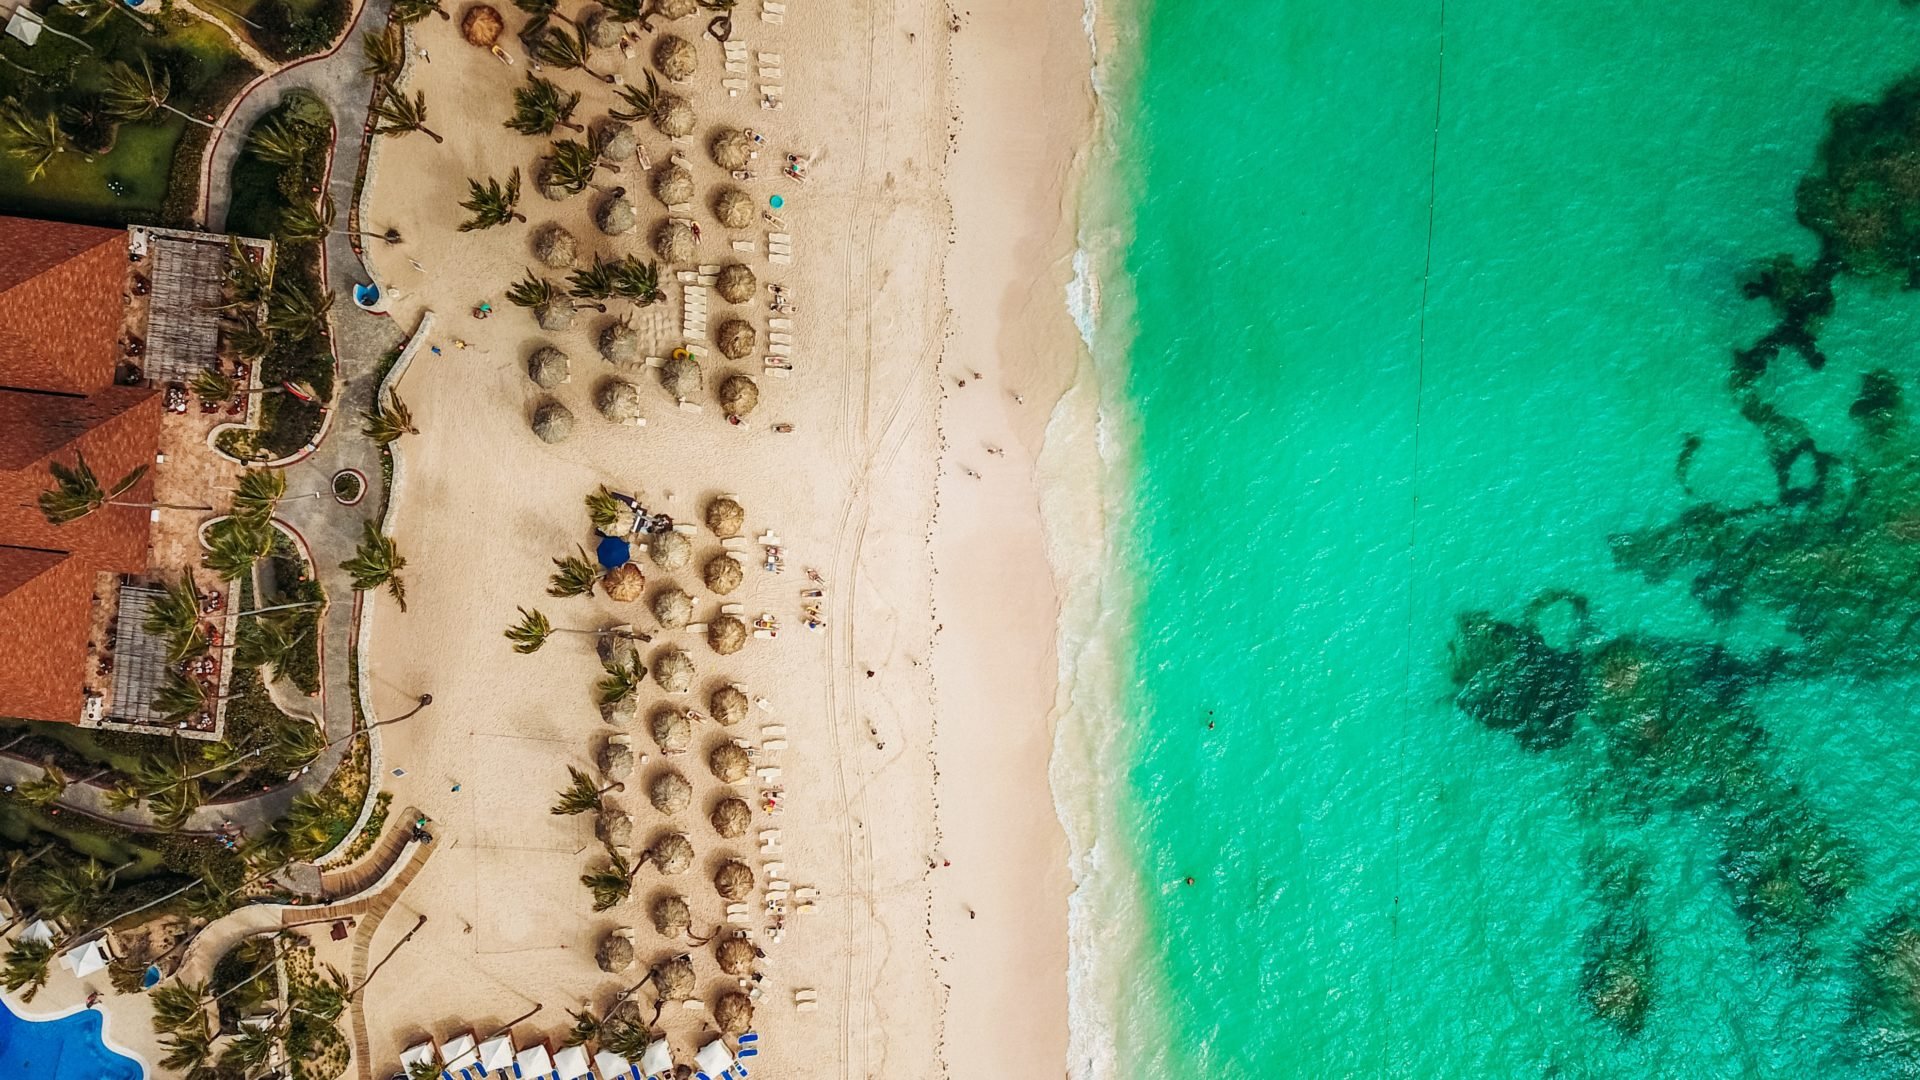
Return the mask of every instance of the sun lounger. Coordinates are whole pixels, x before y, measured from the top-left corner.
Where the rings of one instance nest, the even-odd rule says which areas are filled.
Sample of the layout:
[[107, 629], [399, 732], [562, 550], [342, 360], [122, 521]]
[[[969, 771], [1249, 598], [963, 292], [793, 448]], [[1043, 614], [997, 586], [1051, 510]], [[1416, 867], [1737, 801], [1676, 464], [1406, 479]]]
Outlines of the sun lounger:
[[709, 626], [705, 623], [689, 623], [683, 628], [687, 633], [695, 635], [702, 635], [708, 632]]
[[792, 345], [789, 343], [773, 343], [768, 345], [768, 353], [773, 356], [788, 357], [792, 356]]
[[722, 269], [721, 264], [700, 264], [698, 268], [698, 273], [703, 276], [713, 277], [718, 275], [719, 271]]
[[792, 320], [787, 318], [776, 318], [769, 319], [769, 329], [783, 331], [792, 328]]
[[[734, 615], [740, 615], [744, 613], [744, 605], [736, 603], [723, 604], [721, 609], [723, 614]], [[739, 539], [737, 538], [728, 538], [731, 539]]]
[[744, 91], [748, 88], [749, 82], [747, 78], [731, 78], [721, 81], [724, 88], [734, 92]]
[[752, 253], [757, 251], [757, 246], [753, 240], [732, 240], [732, 250], [747, 253]]
[[762, 783], [771, 783], [779, 779], [782, 770], [778, 767], [770, 766], [759, 769], [757, 774]]

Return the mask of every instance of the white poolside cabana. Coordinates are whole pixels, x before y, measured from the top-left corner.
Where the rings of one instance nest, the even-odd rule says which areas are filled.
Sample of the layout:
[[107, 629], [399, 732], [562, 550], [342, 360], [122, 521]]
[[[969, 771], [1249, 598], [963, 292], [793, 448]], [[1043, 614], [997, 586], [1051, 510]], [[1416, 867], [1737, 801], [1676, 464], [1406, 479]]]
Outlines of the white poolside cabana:
[[646, 1047], [641, 1058], [640, 1069], [642, 1075], [649, 1077], [668, 1073], [672, 1070], [673, 1064], [669, 1043], [664, 1039], [656, 1039]]
[[559, 1080], [580, 1080], [584, 1077], [591, 1077], [593, 1073], [591, 1060], [585, 1047], [580, 1045], [565, 1046], [554, 1055], [554, 1067]]
[[60, 961], [61, 966], [71, 971], [76, 978], [84, 978], [107, 968], [112, 958], [108, 950], [104, 939], [97, 938], [61, 956]]
[[620, 1056], [602, 1049], [594, 1054], [594, 1064], [602, 1080], [640, 1080], [642, 1075], [637, 1067]]
[[24, 943], [51, 945], [55, 939], [57, 932], [55, 925], [45, 920], [37, 919], [24, 928], [18, 936], [18, 941]]
[[434, 1062], [437, 1057], [435, 1044], [429, 1040], [408, 1048], [402, 1052], [399, 1060], [402, 1072], [410, 1072], [414, 1066]]
[[5, 32], [28, 46], [35, 44], [43, 29], [43, 23], [33, 11], [22, 4], [14, 9], [5, 27]]
[[514, 1064], [516, 1050], [509, 1034], [503, 1033], [481, 1043], [477, 1049], [478, 1059], [478, 1067], [484, 1075], [490, 1076], [499, 1072], [510, 1071]]
[[695, 1062], [699, 1070], [711, 1077], [717, 1077], [731, 1068], [736, 1062], [723, 1040], [716, 1039], [700, 1049], [696, 1055]]
[[519, 1051], [514, 1060], [514, 1071], [519, 1080], [549, 1080], [555, 1073], [552, 1057], [545, 1043], [540, 1043]]
[[469, 1070], [478, 1071], [479, 1056], [476, 1047], [476, 1041], [470, 1031], [456, 1036], [441, 1046], [442, 1059], [444, 1063], [443, 1076], [448, 1080], [470, 1080]]

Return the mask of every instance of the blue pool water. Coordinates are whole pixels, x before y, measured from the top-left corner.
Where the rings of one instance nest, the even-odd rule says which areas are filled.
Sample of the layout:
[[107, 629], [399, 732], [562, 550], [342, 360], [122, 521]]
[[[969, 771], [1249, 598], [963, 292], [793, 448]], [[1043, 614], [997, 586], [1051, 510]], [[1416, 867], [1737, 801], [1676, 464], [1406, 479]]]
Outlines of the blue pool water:
[[108, 1049], [102, 1041], [102, 1014], [90, 1009], [53, 1021], [31, 1021], [20, 1018], [0, 1001], [0, 1080], [143, 1080], [144, 1071], [137, 1061]]

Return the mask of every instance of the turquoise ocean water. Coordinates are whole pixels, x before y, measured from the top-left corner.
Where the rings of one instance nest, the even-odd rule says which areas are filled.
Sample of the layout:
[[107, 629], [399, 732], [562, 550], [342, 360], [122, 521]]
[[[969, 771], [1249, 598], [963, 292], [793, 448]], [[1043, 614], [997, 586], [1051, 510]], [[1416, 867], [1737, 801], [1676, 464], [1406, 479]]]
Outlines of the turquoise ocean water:
[[[1116, 1074], [1131, 1077], [1776, 1077], [1907, 1075], [1866, 1053], [1848, 1004], [1862, 940], [1920, 893], [1920, 677], [1899, 662], [1871, 677], [1807, 669], [1742, 683], [1719, 702], [1760, 728], [1765, 792], [1694, 803], [1632, 790], [1583, 716], [1565, 747], [1534, 751], [1456, 708], [1448, 651], [1469, 611], [1516, 622], [1550, 589], [1584, 596], [1591, 622], [1575, 630], [1567, 601], [1547, 606], [1539, 627], [1554, 647], [1638, 634], [1754, 659], [1795, 641], [1778, 613], [1756, 602], [1716, 619], [1683, 573], [1659, 582], [1616, 565], [1608, 537], [1670, 522], [1691, 506], [1760, 504], [1779, 492], [1759, 427], [1742, 419], [1729, 383], [1730, 356], [1775, 324], [1766, 302], [1741, 296], [1742, 272], [1777, 251], [1812, 259], [1817, 238], [1795, 223], [1795, 183], [1814, 164], [1831, 106], [1874, 97], [1920, 63], [1920, 12], [1892, 0], [1450, 0], [1183, 1], [1101, 13], [1120, 29], [1104, 87], [1117, 155], [1089, 208], [1126, 241], [1093, 255], [1105, 295], [1097, 351], [1132, 490], [1114, 561], [1133, 575], [1124, 652], [1118, 848], [1093, 886], [1131, 895], [1142, 944], [1107, 987]], [[1920, 388], [1920, 293], [1843, 275], [1818, 371], [1785, 357], [1764, 377], [1767, 400], [1801, 418], [1823, 448], [1853, 445], [1849, 406], [1873, 368]], [[1797, 934], [1769, 933], [1741, 914], [1727, 861], [1729, 822], [1761, 802], [1823, 825], [1850, 857], [1847, 894]], [[1633, 939], [1647, 1006], [1637, 1032], [1600, 1021], [1585, 991], [1596, 940]]]

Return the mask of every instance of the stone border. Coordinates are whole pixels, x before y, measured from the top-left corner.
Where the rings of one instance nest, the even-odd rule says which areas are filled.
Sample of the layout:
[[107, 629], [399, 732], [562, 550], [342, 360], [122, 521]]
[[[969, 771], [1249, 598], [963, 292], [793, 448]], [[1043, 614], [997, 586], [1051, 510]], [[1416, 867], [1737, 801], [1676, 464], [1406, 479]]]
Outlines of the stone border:
[[357, 468], [349, 467], [336, 471], [329, 482], [337, 482], [342, 475], [350, 475], [355, 478], [359, 485], [358, 493], [351, 499], [343, 499], [336, 489], [332, 496], [339, 505], [346, 506], [355, 506], [364, 500], [369, 490], [369, 481], [365, 474]]

